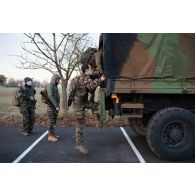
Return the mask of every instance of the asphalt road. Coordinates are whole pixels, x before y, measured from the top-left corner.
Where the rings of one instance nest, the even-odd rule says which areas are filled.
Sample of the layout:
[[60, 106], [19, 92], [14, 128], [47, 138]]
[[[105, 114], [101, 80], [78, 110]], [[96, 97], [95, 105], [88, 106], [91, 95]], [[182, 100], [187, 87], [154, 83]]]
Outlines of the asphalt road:
[[[21, 134], [20, 127], [10, 126], [0, 126], [0, 163], [10, 163], [14, 162], [27, 163], [135, 163], [146, 162], [163, 163], [168, 161], [160, 159], [154, 155], [148, 146], [145, 138], [137, 135], [131, 128], [124, 128], [124, 129], [124, 133], [121, 128], [103, 128], [98, 131], [97, 129], [93, 128], [85, 128], [84, 133], [85, 140], [85, 144], [89, 152], [85, 155], [78, 153], [74, 148], [75, 137], [74, 136], [74, 128], [56, 128], [56, 132], [60, 137], [60, 141], [55, 143], [48, 142], [46, 133], [47, 129], [46, 127], [35, 127], [36, 134], [26, 137]], [[187, 161], [181, 161], [184, 162], [195, 162], [195, 157]], [[28, 146], [32, 146], [30, 150]], [[42, 135], [42, 139], [40, 138]]]

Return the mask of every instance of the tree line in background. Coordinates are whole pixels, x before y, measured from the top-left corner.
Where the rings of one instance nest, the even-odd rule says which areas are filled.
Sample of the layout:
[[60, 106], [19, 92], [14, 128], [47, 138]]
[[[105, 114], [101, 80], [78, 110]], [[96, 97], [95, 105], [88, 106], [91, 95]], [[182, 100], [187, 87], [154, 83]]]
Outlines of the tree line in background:
[[[5, 75], [1, 74], [0, 77], [0, 86], [7, 87], [16, 87], [23, 86], [24, 81], [22, 80], [24, 79], [18, 79], [10, 78], [8, 79]], [[45, 88], [48, 83], [47, 81], [43, 81], [41, 82], [37, 80], [33, 80], [34, 87], [39, 88]]]
[[5, 75], [1, 74], [0, 77], [0, 86], [4, 86], [5, 85], [7, 81], [7, 77]]

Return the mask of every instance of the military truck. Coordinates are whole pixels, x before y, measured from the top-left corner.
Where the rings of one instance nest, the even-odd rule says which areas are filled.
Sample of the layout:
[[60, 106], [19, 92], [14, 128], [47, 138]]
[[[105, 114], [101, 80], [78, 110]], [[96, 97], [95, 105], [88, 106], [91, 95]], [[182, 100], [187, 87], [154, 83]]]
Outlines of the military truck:
[[195, 63], [195, 34], [163, 33], [143, 33], [139, 34], [125, 33], [105, 33], [103, 36], [103, 59], [104, 73], [107, 78], [104, 90], [101, 90], [101, 102], [100, 106], [102, 110], [107, 111], [113, 118], [118, 115], [128, 117], [133, 129], [139, 134], [146, 137], [148, 144], [151, 149], [158, 157], [173, 160], [183, 160], [191, 157], [195, 155]]

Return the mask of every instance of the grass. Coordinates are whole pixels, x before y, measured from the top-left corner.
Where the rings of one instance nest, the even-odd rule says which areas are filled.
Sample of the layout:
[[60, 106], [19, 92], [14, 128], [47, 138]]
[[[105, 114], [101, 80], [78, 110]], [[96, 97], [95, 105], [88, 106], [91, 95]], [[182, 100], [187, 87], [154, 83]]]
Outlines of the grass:
[[[18, 107], [14, 106], [13, 107], [12, 100], [13, 102], [14, 91], [17, 89], [15, 88], [0, 88], [0, 113], [2, 114], [18, 116], [19, 113], [17, 112], [19, 111]], [[36, 89], [37, 93], [35, 97], [36, 97], [37, 101], [37, 106], [36, 104], [37, 109], [36, 109], [38, 113], [43, 114], [46, 112], [46, 104], [44, 104], [42, 103], [40, 97], [41, 99], [40, 93], [41, 89]]]
[[[13, 105], [13, 99], [14, 93], [17, 88], [0, 88], [0, 124], [18, 124], [22, 120], [22, 116], [19, 108]], [[41, 124], [46, 124], [47, 118], [47, 105], [41, 102], [41, 98], [40, 91], [44, 89], [38, 88], [37, 87], [35, 97], [37, 101], [36, 108], [36, 123]], [[66, 114], [66, 118], [73, 117], [74, 117], [74, 113], [72, 109], [70, 108], [68, 112]], [[63, 116], [62, 112], [59, 112], [58, 119], [60, 120], [64, 120], [64, 116]]]
[[[0, 124], [7, 125], [13, 125], [20, 124], [22, 119], [22, 116], [18, 107], [17, 107], [12, 104], [15, 88], [0, 88]], [[36, 124], [42, 125], [46, 125], [47, 121], [47, 105], [41, 102], [41, 98], [40, 91], [43, 90], [39, 88], [37, 89], [36, 90], [36, 94], [35, 98], [37, 99], [36, 110]], [[61, 112], [60, 112], [58, 116], [58, 124], [61, 126], [71, 126], [75, 124], [74, 112], [73, 111], [70, 106], [70, 108], [68, 112], [67, 112], [65, 118]], [[127, 126], [128, 124], [127, 120], [123, 118], [115, 118], [115, 120], [109, 119], [111, 118], [107, 116], [107, 120], [106, 122], [107, 126], [113, 126], [111, 127], [118, 126]], [[89, 126], [93, 126], [94, 124], [94, 120], [92, 116], [91, 115], [91, 111], [88, 111], [87, 114], [86, 121], [86, 125]]]

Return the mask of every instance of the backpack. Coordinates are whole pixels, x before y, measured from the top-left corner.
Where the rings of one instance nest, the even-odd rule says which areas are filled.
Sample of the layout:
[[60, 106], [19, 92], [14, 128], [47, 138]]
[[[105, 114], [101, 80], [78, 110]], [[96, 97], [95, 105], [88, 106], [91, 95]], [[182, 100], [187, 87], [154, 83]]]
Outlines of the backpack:
[[71, 80], [69, 86], [69, 92], [68, 103], [68, 107], [71, 106], [72, 101], [74, 101], [74, 97], [76, 93], [77, 89], [79, 85], [79, 77], [77, 76]]
[[90, 48], [92, 47], [88, 48], [84, 53], [82, 53], [80, 58], [81, 64], [90, 64], [91, 57], [92, 57], [95, 52], [97, 52], [97, 49], [95, 48]]
[[44, 90], [40, 92], [41, 96], [41, 102], [46, 103], [44, 104], [48, 104], [48, 96], [46, 88], [44, 88]]
[[24, 90], [23, 87], [19, 87], [15, 90], [13, 98], [13, 105], [19, 107], [21, 103], [21, 99], [23, 91]]

